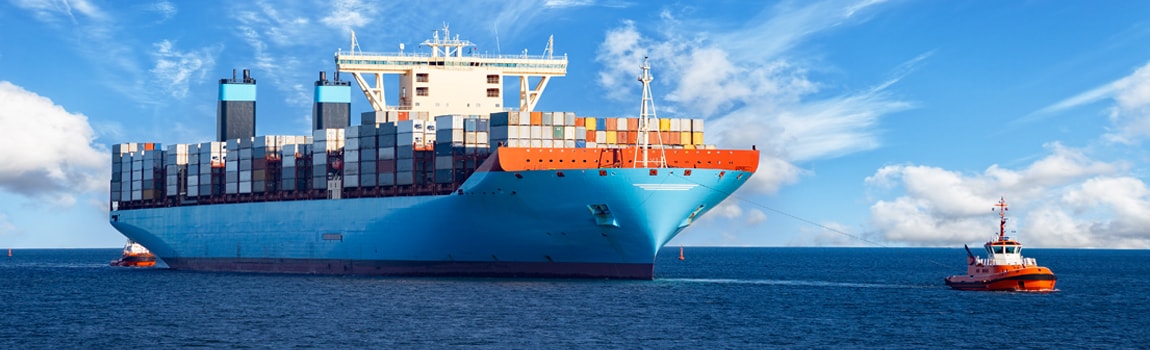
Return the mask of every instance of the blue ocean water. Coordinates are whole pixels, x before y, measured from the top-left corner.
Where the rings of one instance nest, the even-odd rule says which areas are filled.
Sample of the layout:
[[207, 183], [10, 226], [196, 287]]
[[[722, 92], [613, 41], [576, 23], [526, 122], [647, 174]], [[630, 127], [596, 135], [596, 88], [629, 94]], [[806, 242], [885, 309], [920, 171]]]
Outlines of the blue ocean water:
[[686, 260], [678, 261], [678, 247], [660, 253], [654, 281], [441, 278], [400, 278], [212, 273], [110, 267], [107, 262], [118, 257], [119, 249], [67, 250], [14, 250], [12, 257], [0, 256], [0, 349], [223, 348], [643, 348], [989, 348], [1138, 348], [1150, 345], [1150, 251], [1028, 249], [1027, 254], [1059, 275], [1057, 293], [954, 292], [943, 285], [943, 277], [964, 271], [965, 253], [962, 249], [871, 248], [685, 248]]

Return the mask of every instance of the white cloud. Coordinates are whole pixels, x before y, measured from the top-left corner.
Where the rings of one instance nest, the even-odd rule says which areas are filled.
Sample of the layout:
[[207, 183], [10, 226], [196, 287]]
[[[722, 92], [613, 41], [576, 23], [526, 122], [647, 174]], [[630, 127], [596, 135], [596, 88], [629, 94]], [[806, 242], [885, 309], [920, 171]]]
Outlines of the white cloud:
[[178, 9], [174, 4], [169, 1], [160, 1], [155, 3], [154, 3], [147, 7], [147, 10], [157, 13], [161, 17], [157, 22], [163, 22], [174, 17], [178, 13]]
[[1150, 61], [1138, 68], [1130, 75], [1057, 102], [1032, 113], [1012, 123], [1012, 125], [1036, 121], [1073, 108], [1105, 100], [1111, 100], [1115, 103], [1108, 108], [1108, 116], [1111, 122], [1108, 133], [1102, 135], [1102, 139], [1112, 143], [1134, 145], [1150, 137]]
[[[630, 20], [608, 31], [598, 50], [596, 61], [605, 66], [598, 74], [599, 84], [607, 90], [607, 97], [623, 101], [636, 99], [641, 85], [634, 81], [644, 57], [650, 57], [654, 79], [652, 89], [661, 111], [684, 117], [707, 118], [707, 142], [734, 148], [749, 148], [754, 144], [762, 153], [760, 169], [748, 185], [753, 191], [770, 193], [787, 184], [796, 182], [805, 172], [794, 163], [823, 158], [832, 158], [881, 147], [877, 126], [883, 116], [911, 108], [913, 104], [899, 100], [885, 91], [930, 54], [919, 55], [899, 67], [894, 78], [861, 91], [827, 95], [808, 75], [809, 67], [790, 54], [791, 50], [813, 35], [865, 20], [858, 15], [878, 1], [865, 1], [849, 3], [826, 1], [794, 6], [787, 4], [766, 8], [743, 29], [734, 31], [714, 29], [712, 25], [677, 18], [669, 11], [661, 12], [661, 32], [645, 34]], [[831, 96], [812, 100], [816, 93]], [[658, 94], [669, 86], [670, 90], [662, 97]]]
[[887, 241], [924, 246], [950, 246], [988, 239], [998, 232], [990, 207], [1004, 195], [1021, 223], [1010, 222], [1008, 230], [1020, 229], [1021, 239], [1041, 247], [1102, 247], [1141, 248], [1150, 247], [1150, 193], [1142, 179], [1119, 175], [1127, 171], [1127, 165], [1121, 162], [1109, 163], [1091, 159], [1081, 151], [1053, 143], [1046, 146], [1049, 154], [1020, 170], [1011, 170], [993, 164], [980, 174], [965, 174], [935, 167], [916, 165], [895, 165], [883, 167], [865, 181], [875, 189], [890, 190], [901, 189], [902, 193], [892, 200], [878, 200], [871, 207], [871, 223]]
[[330, 6], [331, 12], [319, 21], [325, 25], [331, 28], [339, 29], [343, 34], [349, 34], [352, 29], [366, 27], [371, 23], [373, 19], [378, 17], [380, 12], [379, 4], [369, 4], [359, 0], [339, 0], [333, 2]]
[[1114, 98], [1116, 105], [1110, 110], [1110, 118], [1114, 128], [1103, 137], [1110, 141], [1125, 144], [1135, 144], [1150, 136], [1150, 61], [1130, 75], [1114, 83], [1116, 92]]
[[51, 0], [13, 0], [12, 4], [27, 11], [31, 11], [38, 20], [49, 23], [53, 23], [58, 22], [60, 18], [65, 18], [72, 23], [77, 23], [76, 13], [91, 19], [98, 20], [104, 20], [107, 16], [103, 11], [93, 4], [86, 0], [55, 1]]
[[5, 107], [0, 109], [0, 130], [13, 130], [0, 140], [0, 165], [0, 189], [34, 199], [45, 200], [55, 205], [70, 206], [75, 202], [74, 194], [106, 188], [104, 175], [108, 170], [109, 156], [102, 150], [93, 147], [92, 142], [95, 136], [86, 116], [68, 112], [48, 99], [6, 81], [0, 81], [0, 100], [5, 101]]
[[155, 49], [152, 54], [155, 60], [155, 64], [151, 71], [156, 78], [165, 83], [166, 90], [169, 95], [176, 98], [183, 98], [187, 96], [189, 87], [193, 83], [205, 81], [206, 73], [214, 68], [214, 57], [216, 53], [214, 49], [206, 48], [191, 52], [183, 52], [174, 48], [175, 44], [167, 40], [153, 44]]

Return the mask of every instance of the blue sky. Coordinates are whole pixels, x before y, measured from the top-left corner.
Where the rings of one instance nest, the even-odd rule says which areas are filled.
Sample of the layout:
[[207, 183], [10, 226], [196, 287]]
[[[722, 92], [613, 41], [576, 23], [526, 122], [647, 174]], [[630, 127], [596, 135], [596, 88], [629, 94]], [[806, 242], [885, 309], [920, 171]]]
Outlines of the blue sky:
[[[108, 145], [120, 142], [194, 143], [213, 139], [217, 80], [246, 67], [259, 82], [257, 134], [307, 134], [313, 82], [320, 70], [333, 71], [332, 53], [348, 46], [351, 29], [365, 51], [396, 51], [401, 42], [411, 51], [444, 24], [486, 53], [541, 53], [553, 34], [556, 53], [570, 57], [568, 76], [552, 80], [537, 109], [597, 116], [637, 116], [641, 86], [634, 80], [643, 56], [650, 56], [659, 117], [706, 118], [708, 142], [737, 149], [756, 145], [764, 153], [760, 169], [750, 183], [671, 244], [742, 246], [954, 246], [985, 241], [998, 229], [992, 206], [1003, 195], [1012, 206], [1010, 227], [1021, 241], [1033, 247], [1150, 248], [1150, 45], [1150, 2], [1030, 1], [689, 1], [660, 3], [614, 0], [380, 2], [362, 1], [170, 1], [8, 0], [0, 5], [0, 247], [116, 247], [125, 240], [107, 224]], [[353, 97], [353, 115], [370, 108], [359, 94]]]

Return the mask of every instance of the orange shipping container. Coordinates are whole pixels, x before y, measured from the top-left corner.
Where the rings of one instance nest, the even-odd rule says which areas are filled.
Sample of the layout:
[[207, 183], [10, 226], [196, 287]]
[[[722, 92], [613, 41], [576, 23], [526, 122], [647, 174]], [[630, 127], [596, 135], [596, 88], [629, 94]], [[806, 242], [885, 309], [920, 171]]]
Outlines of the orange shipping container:
[[588, 142], [596, 142], [596, 132], [588, 130], [585, 135], [585, 141]]
[[616, 125], [617, 127], [617, 118], [606, 118], [605, 123], [606, 124], [604, 130], [613, 131], [617, 130]]
[[585, 126], [585, 118], [575, 118], [575, 126]]
[[[638, 139], [638, 132], [636, 131], [628, 131], [626, 132], [627, 136], [627, 143], [637, 143]], [[631, 119], [634, 120], [636, 119]]]
[[660, 132], [659, 135], [660, 135], [662, 140], [662, 144], [667, 145], [672, 145], [677, 143], [677, 137], [675, 137], [674, 133], [667, 131], [669, 132]]
[[410, 120], [410, 117], [409, 112], [405, 111], [402, 111], [398, 112], [398, 120], [403, 121]]
[[542, 122], [542, 112], [537, 112], [533, 111], [531, 112], [530, 113], [530, 125], [543, 125]]
[[628, 118], [627, 121], [627, 130], [636, 131], [638, 130], [639, 124], [639, 119], [635, 118]]

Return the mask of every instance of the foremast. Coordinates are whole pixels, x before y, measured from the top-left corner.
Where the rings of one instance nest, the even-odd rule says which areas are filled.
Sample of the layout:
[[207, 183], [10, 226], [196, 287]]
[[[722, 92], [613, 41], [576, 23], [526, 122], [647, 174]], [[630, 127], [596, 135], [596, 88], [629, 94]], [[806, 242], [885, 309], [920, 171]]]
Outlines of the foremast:
[[[634, 167], [652, 167], [663, 168], [667, 166], [665, 151], [662, 145], [662, 136], [658, 127], [655, 129], [659, 152], [658, 160], [653, 161], [649, 159], [649, 151], [651, 147], [650, 139], [651, 133], [650, 123], [651, 119], [658, 120], [655, 109], [654, 102], [650, 89], [650, 83], [653, 79], [650, 73], [650, 67], [646, 56], [641, 67], [642, 72], [638, 79], [643, 85], [642, 99], [640, 111], [639, 126], [639, 143], [635, 158], [641, 160], [634, 163]], [[640, 159], [639, 152], [643, 153]]]

